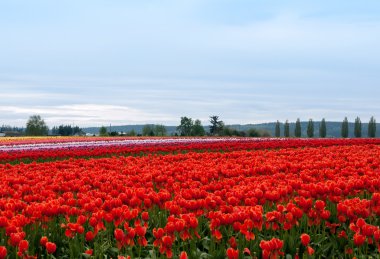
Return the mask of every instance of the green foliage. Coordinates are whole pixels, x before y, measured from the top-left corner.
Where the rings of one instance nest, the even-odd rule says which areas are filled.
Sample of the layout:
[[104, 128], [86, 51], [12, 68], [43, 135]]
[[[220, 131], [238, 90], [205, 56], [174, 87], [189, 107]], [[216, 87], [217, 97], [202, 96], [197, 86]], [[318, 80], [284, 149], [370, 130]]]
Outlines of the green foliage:
[[82, 129], [77, 126], [74, 127], [70, 125], [61, 125], [58, 127], [53, 127], [52, 130], [52, 134], [56, 135], [67, 136], [79, 135], [83, 134], [83, 133]]
[[155, 136], [154, 129], [155, 131], [155, 128], [153, 124], [147, 124], [143, 127], [142, 131], [142, 135], [145, 136]]
[[185, 116], [186, 117], [181, 117], [180, 125], [177, 128], [180, 134], [180, 136], [191, 136], [192, 130], [194, 124], [192, 119]]
[[260, 135], [259, 131], [253, 128], [249, 129], [247, 132], [247, 136], [250, 137], [260, 137]]
[[346, 116], [342, 123], [341, 130], [341, 137], [343, 138], [347, 138], [348, 136], [348, 131], [349, 133], [348, 126], [348, 120]]
[[24, 129], [25, 128], [21, 128], [13, 126], [13, 127], [9, 125], [4, 125], [4, 123], [1, 127], [0, 125], [0, 132], [7, 132], [5, 131], [14, 132], [23, 133]]
[[314, 136], [314, 123], [312, 119], [309, 119], [308, 125], [307, 128], [307, 135], [309, 138], [313, 138]]
[[325, 138], [326, 136], [327, 131], [326, 128], [326, 122], [324, 118], [323, 118], [320, 124], [319, 131], [319, 137], [321, 138]]
[[44, 121], [40, 116], [41, 115], [33, 115], [32, 117], [31, 115], [26, 125], [26, 135], [33, 136], [44, 136], [48, 134], [48, 128]]
[[219, 120], [219, 116], [212, 115], [214, 116], [210, 116], [210, 124], [211, 122], [210, 129], [210, 134], [213, 135], [220, 135], [222, 133], [224, 126], [225, 126], [223, 121]]
[[167, 135], [167, 131], [165, 126], [161, 124], [157, 125], [155, 125], [154, 128], [154, 135], [157, 136], [165, 136]]
[[354, 134], [356, 138], [358, 138], [362, 137], [362, 125], [361, 121], [359, 117], [358, 116], [355, 120], [354, 130]]
[[373, 116], [372, 116], [369, 122], [368, 127], [368, 137], [373, 138], [376, 136], [376, 121]]
[[108, 134], [107, 128], [105, 126], [101, 126], [103, 127], [100, 127], [99, 131], [99, 135], [102, 136], [107, 136]]
[[234, 136], [234, 134], [236, 130], [229, 127], [224, 127], [223, 130], [220, 135], [225, 136]]
[[300, 119], [298, 118], [295, 125], [295, 137], [300, 138], [301, 136], [301, 126]]
[[269, 131], [265, 130], [259, 130], [261, 137], [271, 137], [271, 135]]
[[179, 135], [182, 136], [204, 136], [206, 133], [204, 128], [202, 125], [201, 121], [198, 119], [197, 118], [194, 122], [192, 119], [192, 118], [185, 117], [181, 117], [181, 121], [179, 126], [177, 127], [177, 131], [179, 131]]
[[136, 136], [137, 135], [134, 129], [130, 130], [127, 134], [127, 136]]
[[200, 120], [198, 119], [197, 118], [194, 122], [193, 127], [192, 125], [191, 135], [194, 136], [204, 136], [206, 133], [204, 127], [202, 125]]
[[241, 131], [234, 128], [228, 127], [224, 127], [222, 131], [219, 135], [222, 136], [227, 136], [231, 137], [233, 136], [244, 137], [246, 136], [246, 132], [245, 131]]
[[290, 138], [290, 134], [289, 123], [287, 119], [284, 125], [284, 137], [288, 138], [289, 136]]
[[263, 130], [259, 129], [260, 130], [253, 128], [252, 128], [248, 130], [246, 134], [249, 137], [271, 137], [271, 135], [267, 130]]
[[280, 137], [281, 132], [280, 131], [280, 122], [277, 120], [275, 128], [275, 137]]

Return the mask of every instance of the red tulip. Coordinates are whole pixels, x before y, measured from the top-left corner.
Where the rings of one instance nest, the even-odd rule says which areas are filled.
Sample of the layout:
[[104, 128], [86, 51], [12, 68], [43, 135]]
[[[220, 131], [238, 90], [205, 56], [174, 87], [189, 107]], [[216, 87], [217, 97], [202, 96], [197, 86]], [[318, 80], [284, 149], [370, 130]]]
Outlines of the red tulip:
[[124, 233], [122, 229], [115, 229], [114, 232], [115, 239], [120, 242], [122, 241], [124, 237]]
[[94, 232], [90, 231], [88, 231], [85, 236], [85, 238], [87, 242], [91, 242], [95, 237], [95, 236]]
[[308, 246], [308, 245], [310, 241], [310, 236], [308, 234], [304, 233], [305, 234], [301, 234], [301, 237], [300, 235], [302, 245], [307, 246]]
[[87, 249], [85, 252], [85, 254], [90, 255], [90, 256], [93, 255], [93, 249]]
[[228, 248], [226, 252], [227, 254], [228, 259], [238, 259], [239, 257], [239, 251], [232, 248]]
[[5, 246], [0, 246], [0, 259], [5, 259], [7, 256], [7, 250]]
[[46, 249], [49, 254], [53, 254], [56, 250], [56, 248], [57, 248], [55, 243], [51, 242], [47, 242], [45, 248], [46, 246]]
[[21, 240], [18, 245], [19, 252], [22, 253], [23, 253], [28, 250], [29, 244], [30, 243], [26, 240]]
[[314, 254], [314, 250], [311, 246], [307, 246], [307, 252], [309, 255], [313, 255]]
[[44, 237], [41, 237], [40, 241], [40, 245], [43, 246], [45, 246], [48, 241], [48, 238], [46, 236], [42, 236]]
[[186, 252], [184, 251], [183, 250], [180, 254], [180, 259], [187, 259], [188, 257]]
[[356, 246], [360, 246], [364, 244], [366, 238], [363, 235], [356, 233], [353, 238], [354, 242], [354, 243]]

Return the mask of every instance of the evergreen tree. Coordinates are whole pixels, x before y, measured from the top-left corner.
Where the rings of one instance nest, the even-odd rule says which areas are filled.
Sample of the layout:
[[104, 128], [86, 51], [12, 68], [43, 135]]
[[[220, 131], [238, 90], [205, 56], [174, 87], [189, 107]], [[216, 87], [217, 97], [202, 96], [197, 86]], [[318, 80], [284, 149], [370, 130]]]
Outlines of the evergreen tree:
[[277, 120], [275, 128], [275, 137], [280, 137], [280, 133], [281, 135], [280, 130], [280, 122]]
[[354, 130], [354, 134], [356, 138], [361, 138], [362, 136], [362, 125], [361, 121], [359, 117], [358, 116], [355, 120]]
[[301, 126], [300, 119], [298, 118], [295, 125], [295, 137], [300, 138], [301, 136]]
[[370, 119], [368, 126], [368, 136], [369, 138], [373, 138], [376, 137], [376, 121], [373, 116]]
[[320, 124], [319, 131], [319, 137], [321, 138], [325, 138], [326, 136], [326, 123], [324, 118], [323, 118]]
[[312, 119], [309, 119], [309, 120], [307, 128], [307, 134], [309, 138], [313, 138], [314, 136], [314, 123]]
[[346, 116], [342, 123], [341, 130], [341, 137], [343, 138], [347, 138], [348, 136], [349, 129], [348, 128], [348, 120]]
[[58, 129], [55, 125], [52, 129], [52, 133], [53, 135], [57, 135], [58, 133]]
[[287, 119], [284, 125], [284, 137], [288, 138], [289, 137], [290, 137], [289, 123]]

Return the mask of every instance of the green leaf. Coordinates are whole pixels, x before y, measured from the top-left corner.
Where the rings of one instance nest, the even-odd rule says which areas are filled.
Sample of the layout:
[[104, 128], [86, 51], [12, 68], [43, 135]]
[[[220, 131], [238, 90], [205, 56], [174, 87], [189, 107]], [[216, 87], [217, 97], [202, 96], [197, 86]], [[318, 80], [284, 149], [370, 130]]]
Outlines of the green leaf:
[[115, 247], [113, 247], [109, 249], [111, 252], [115, 253], [119, 253], [119, 249]]
[[200, 256], [201, 259], [204, 259], [211, 258], [211, 255], [210, 255], [206, 253], [201, 253]]
[[285, 259], [292, 259], [293, 258], [290, 254], [286, 254], [286, 255]]

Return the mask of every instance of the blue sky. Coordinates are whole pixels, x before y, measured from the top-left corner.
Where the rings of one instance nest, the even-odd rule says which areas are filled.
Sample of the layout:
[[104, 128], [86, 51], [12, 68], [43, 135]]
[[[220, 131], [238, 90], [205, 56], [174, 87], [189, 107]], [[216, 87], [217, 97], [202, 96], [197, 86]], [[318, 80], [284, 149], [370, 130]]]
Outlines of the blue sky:
[[222, 0], [162, 1], [146, 0], [133, 1], [111, 0], [53, 1], [1, 0], [0, 8], [0, 124], [23, 126], [30, 115], [40, 114], [50, 126], [62, 124], [74, 124], [88, 126], [158, 123], [178, 126], [181, 115], [200, 119], [206, 124], [210, 115], [217, 115], [228, 124], [237, 123], [256, 123], [273, 121], [321, 119], [342, 121], [346, 115], [352, 122], [357, 115], [365, 122], [372, 116], [380, 118], [380, 4], [379, 0], [357, 1], [290, 1]]

